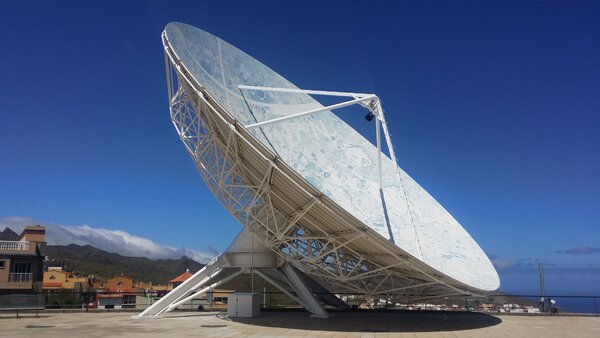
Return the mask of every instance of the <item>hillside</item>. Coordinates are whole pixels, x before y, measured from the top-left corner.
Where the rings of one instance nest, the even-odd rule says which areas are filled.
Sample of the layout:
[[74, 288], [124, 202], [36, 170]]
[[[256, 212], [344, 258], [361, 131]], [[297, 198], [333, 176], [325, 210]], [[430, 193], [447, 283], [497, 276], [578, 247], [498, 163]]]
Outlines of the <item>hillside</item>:
[[205, 265], [186, 257], [182, 257], [178, 259], [163, 259], [153, 260], [143, 257], [128, 257], [113, 253], [107, 252], [89, 245], [82, 246], [73, 244], [68, 245], [48, 245], [46, 248], [46, 254], [48, 258], [63, 262], [67, 271], [71, 271], [83, 276], [94, 275], [98, 278], [103, 279], [110, 278], [122, 273], [132, 277], [137, 281], [143, 281], [163, 284], [188, 269], [193, 273], [201, 269]]

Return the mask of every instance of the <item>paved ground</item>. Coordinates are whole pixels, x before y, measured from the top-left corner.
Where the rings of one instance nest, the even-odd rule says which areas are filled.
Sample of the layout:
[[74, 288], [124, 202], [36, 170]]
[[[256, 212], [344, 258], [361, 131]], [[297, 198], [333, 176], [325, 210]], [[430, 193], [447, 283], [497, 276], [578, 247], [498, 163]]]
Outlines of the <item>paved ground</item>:
[[3, 314], [0, 318], [0, 337], [73, 337], [77, 336], [92, 337], [187, 337], [282, 337], [286, 336], [321, 337], [600, 337], [600, 317], [538, 316], [495, 316], [473, 313], [336, 313], [334, 318], [326, 319], [311, 319], [306, 312], [264, 312], [259, 318], [249, 319], [229, 319], [222, 313], [173, 313], [164, 318], [139, 320], [132, 319], [133, 313], [114, 312], [116, 313], [44, 313], [38, 318], [31, 316], [17, 319]]

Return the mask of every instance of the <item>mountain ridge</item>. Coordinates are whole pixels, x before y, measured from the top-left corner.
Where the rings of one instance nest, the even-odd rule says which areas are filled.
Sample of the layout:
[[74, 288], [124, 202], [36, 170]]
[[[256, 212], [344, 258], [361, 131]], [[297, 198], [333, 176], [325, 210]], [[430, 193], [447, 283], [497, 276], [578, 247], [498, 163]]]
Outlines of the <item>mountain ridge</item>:
[[177, 259], [150, 259], [146, 257], [136, 257], [126, 256], [99, 249], [91, 245], [84, 245], [70, 244], [68, 245], [46, 245], [45, 255], [48, 259], [62, 262], [66, 270], [78, 275], [85, 276], [94, 275], [97, 279], [104, 280], [122, 274], [132, 277], [136, 281], [151, 282], [155, 284], [164, 284], [189, 269], [192, 274], [198, 271], [205, 265], [185, 256]]

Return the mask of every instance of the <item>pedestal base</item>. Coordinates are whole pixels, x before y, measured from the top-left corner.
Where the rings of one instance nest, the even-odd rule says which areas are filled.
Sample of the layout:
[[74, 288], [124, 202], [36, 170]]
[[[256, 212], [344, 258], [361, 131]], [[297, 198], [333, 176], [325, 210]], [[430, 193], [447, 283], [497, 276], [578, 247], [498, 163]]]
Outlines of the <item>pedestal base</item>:
[[311, 313], [311, 317], [326, 318], [330, 316], [320, 301], [334, 306], [338, 308], [348, 308], [346, 304], [313, 280], [296, 267], [285, 261], [279, 261], [277, 255], [259, 241], [254, 239], [252, 234], [244, 228], [229, 247], [226, 252], [219, 255], [191, 277], [138, 315], [137, 318], [155, 318], [166, 312], [173, 310], [182, 304], [200, 296], [205, 293], [243, 274], [255, 273], [302, 306]]

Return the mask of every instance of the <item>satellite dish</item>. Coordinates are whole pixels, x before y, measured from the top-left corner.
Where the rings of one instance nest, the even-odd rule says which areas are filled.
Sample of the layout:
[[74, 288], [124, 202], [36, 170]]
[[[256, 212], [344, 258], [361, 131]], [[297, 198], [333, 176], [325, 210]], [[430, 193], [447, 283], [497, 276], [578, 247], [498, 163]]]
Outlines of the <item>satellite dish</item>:
[[[222, 204], [245, 227], [228, 250], [183, 284], [142, 313], [140, 317], [160, 315], [233, 276], [253, 271], [293, 297], [316, 316], [327, 316], [320, 303], [343, 305], [331, 297], [321, 296], [327, 292], [347, 292], [389, 296], [399, 300], [411, 301], [456, 295], [481, 295], [499, 288], [499, 278], [488, 257], [462, 227], [441, 205], [398, 166], [380, 101], [374, 94], [302, 90], [260, 62], [228, 43], [204, 31], [182, 23], [169, 23], [162, 35], [166, 64], [171, 118], [178, 133], [209, 189]], [[370, 142], [331, 111], [351, 105], [362, 105], [367, 111], [366, 120], [375, 119], [376, 146]], [[320, 95], [345, 97], [347, 101], [325, 107], [312, 97]], [[389, 157], [381, 151], [383, 141], [387, 143]], [[226, 278], [215, 276], [235, 268]]]

